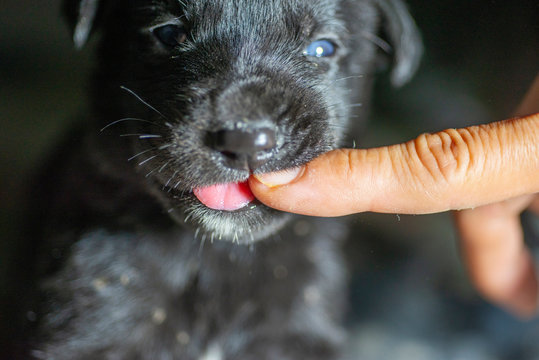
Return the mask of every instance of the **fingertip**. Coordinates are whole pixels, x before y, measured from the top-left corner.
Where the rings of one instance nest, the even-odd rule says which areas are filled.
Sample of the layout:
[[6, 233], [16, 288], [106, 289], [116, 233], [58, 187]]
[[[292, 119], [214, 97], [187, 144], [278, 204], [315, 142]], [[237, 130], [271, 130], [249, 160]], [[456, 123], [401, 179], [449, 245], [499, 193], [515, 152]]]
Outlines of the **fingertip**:
[[253, 177], [268, 188], [273, 188], [289, 184], [300, 178], [305, 170], [305, 166], [298, 167], [285, 169], [281, 171], [269, 173], [253, 174]]
[[279, 185], [272, 181], [272, 174], [264, 174], [262, 177], [261, 173], [250, 177], [248, 181], [249, 181], [249, 186], [255, 198], [267, 206], [281, 210], [280, 205], [282, 196], [280, 194], [282, 189], [284, 185]]
[[522, 320], [530, 320], [539, 317], [539, 287], [537, 274], [532, 257], [528, 253], [523, 272], [521, 281], [516, 283], [515, 294], [510, 299], [508, 303], [506, 304], [508, 309], [519, 318]]
[[539, 315], [538, 303], [539, 299], [539, 288], [537, 279], [537, 275], [533, 260], [528, 251], [523, 250], [521, 254], [514, 262], [513, 266], [484, 273], [478, 287], [486, 297], [496, 303], [521, 320], [531, 320]]
[[506, 202], [480, 207], [474, 210], [468, 210], [460, 211], [455, 214], [461, 239], [461, 250], [471, 278], [478, 290], [487, 299], [505, 309], [510, 313], [523, 320], [528, 320], [538, 316], [539, 290], [538, 275], [532, 254], [525, 246], [523, 242], [521, 225], [519, 219], [519, 213], [530, 203], [530, 198], [517, 198]]

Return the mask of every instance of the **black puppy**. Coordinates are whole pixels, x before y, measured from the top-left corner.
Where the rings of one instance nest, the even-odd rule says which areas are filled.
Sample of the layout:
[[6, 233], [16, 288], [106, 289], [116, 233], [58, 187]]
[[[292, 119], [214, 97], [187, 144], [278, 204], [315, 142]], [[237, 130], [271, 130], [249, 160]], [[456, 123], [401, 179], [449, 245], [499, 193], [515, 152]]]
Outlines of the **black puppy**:
[[92, 110], [60, 150], [57, 161], [40, 184], [42, 192], [40, 236], [38, 271], [46, 279], [39, 284], [44, 296], [37, 314], [37, 331], [32, 344], [32, 357], [49, 359], [334, 359], [343, 336], [338, 320], [343, 310], [343, 270], [336, 240], [344, 235], [335, 222], [291, 221], [292, 216], [265, 207], [255, 200], [245, 182], [251, 174], [292, 168], [342, 144], [353, 108], [366, 103], [379, 48], [388, 46], [378, 35], [383, 27], [392, 44], [396, 64], [391, 78], [397, 85], [406, 81], [417, 65], [421, 46], [413, 23], [400, 0], [67, 0], [65, 9], [73, 28], [75, 44], [81, 47], [94, 29], [100, 31], [98, 66], [93, 79]]

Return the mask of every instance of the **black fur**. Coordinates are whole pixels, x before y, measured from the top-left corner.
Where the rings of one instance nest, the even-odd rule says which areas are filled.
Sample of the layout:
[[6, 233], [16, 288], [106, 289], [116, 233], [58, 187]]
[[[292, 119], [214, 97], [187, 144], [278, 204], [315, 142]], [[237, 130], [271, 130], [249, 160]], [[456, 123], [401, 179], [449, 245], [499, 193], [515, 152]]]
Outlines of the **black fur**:
[[[251, 173], [274, 171], [300, 165], [343, 143], [355, 104], [366, 104], [376, 63], [380, 28], [384, 26], [393, 44], [396, 64], [393, 82], [401, 85], [417, 65], [420, 49], [414, 25], [399, 0], [196, 0], [70, 0], [64, 5], [77, 47], [83, 46], [92, 31], [99, 32], [98, 64], [92, 86], [91, 111], [58, 154], [58, 160], [41, 182], [43, 196], [41, 224], [38, 271], [44, 278], [40, 285], [44, 298], [38, 311], [37, 330], [32, 340], [32, 356], [44, 359], [335, 359], [344, 336], [338, 321], [342, 314], [344, 273], [337, 248], [344, 231], [335, 222], [298, 219], [256, 203], [235, 212], [211, 210], [198, 201], [192, 193], [193, 187], [246, 180]], [[261, 127], [272, 130], [276, 144], [267, 151], [243, 157], [217, 150], [207, 138], [219, 131], [256, 131]], [[186, 29], [186, 40], [170, 48], [157, 39], [154, 29], [172, 21]], [[325, 58], [307, 57], [303, 52], [313, 40], [330, 39], [338, 46], [335, 56]]]

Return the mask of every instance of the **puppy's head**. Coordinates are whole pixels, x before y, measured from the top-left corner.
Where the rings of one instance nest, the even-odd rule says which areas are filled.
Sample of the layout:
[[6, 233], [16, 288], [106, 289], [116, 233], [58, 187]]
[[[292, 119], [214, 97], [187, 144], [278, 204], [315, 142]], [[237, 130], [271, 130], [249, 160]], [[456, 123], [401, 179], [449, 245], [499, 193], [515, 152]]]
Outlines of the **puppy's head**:
[[245, 183], [250, 174], [280, 170], [300, 165], [339, 145], [346, 131], [352, 110], [365, 100], [369, 78], [376, 63], [377, 45], [386, 44], [377, 34], [382, 24], [393, 43], [396, 62], [393, 79], [396, 84], [403, 83], [417, 66], [420, 48], [415, 26], [399, 0], [275, 0], [269, 1], [227, 0], [70, 0], [64, 4], [73, 29], [75, 45], [81, 47], [95, 28], [101, 29], [99, 60], [93, 101], [102, 127], [129, 135], [129, 160], [170, 214], [179, 221], [192, 223], [205, 234], [215, 238], [246, 242], [262, 238], [273, 232], [286, 221], [287, 215], [265, 207], [255, 200]]

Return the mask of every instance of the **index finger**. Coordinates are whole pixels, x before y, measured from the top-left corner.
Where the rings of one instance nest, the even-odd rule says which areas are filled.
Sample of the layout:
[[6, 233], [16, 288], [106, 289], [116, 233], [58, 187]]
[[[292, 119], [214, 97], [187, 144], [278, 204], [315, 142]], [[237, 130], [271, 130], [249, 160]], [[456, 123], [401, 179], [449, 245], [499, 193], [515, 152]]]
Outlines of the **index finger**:
[[321, 156], [293, 173], [256, 175], [250, 179], [251, 190], [260, 201], [271, 207], [290, 212], [320, 216], [337, 216], [366, 211], [408, 214], [420, 214], [470, 208], [507, 199], [521, 195], [539, 191], [539, 113], [530, 116], [460, 129], [450, 129], [432, 134], [423, 134], [406, 143], [379, 148], [358, 150], [346, 149], [335, 150]]

